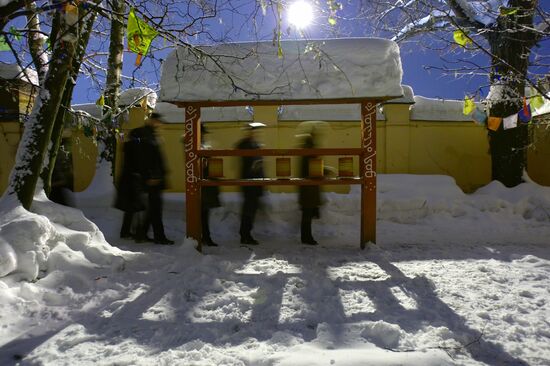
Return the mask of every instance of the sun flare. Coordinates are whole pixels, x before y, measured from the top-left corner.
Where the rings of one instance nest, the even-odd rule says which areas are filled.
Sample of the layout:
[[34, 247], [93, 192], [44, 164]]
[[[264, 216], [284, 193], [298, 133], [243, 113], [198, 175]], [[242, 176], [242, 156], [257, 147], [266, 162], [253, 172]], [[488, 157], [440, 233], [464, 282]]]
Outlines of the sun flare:
[[288, 19], [289, 23], [300, 29], [304, 28], [311, 24], [313, 17], [313, 8], [308, 2], [304, 1], [295, 1], [288, 9]]

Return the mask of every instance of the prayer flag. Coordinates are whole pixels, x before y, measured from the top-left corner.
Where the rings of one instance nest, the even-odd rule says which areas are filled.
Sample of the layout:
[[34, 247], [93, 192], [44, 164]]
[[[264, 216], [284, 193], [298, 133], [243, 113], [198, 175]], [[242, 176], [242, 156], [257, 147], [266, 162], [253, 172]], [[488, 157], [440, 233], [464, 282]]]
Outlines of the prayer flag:
[[7, 43], [4, 35], [0, 35], [0, 51], [11, 51], [11, 49]]
[[503, 118], [503, 127], [505, 130], [517, 127], [517, 124], [518, 114], [514, 114], [507, 117]]
[[128, 27], [127, 31], [128, 45], [129, 50], [138, 54], [136, 61], [136, 65], [140, 65], [142, 56], [146, 55], [153, 40], [158, 34], [158, 32], [144, 21], [140, 19], [136, 16], [133, 7], [130, 11], [128, 18]]
[[502, 121], [502, 118], [500, 117], [490, 117], [492, 116], [488, 117], [488, 129], [489, 129], [493, 131], [497, 131]]
[[530, 106], [535, 109], [538, 109], [543, 106], [544, 102], [544, 98], [539, 94], [538, 95], [535, 89], [531, 87], [530, 89], [531, 91], [531, 95]]
[[104, 106], [105, 102], [104, 98], [104, 94], [103, 96], [102, 94], [96, 102], [96, 105], [100, 106]]
[[13, 26], [12, 25], [9, 29], [9, 33], [14, 36], [14, 38], [18, 41], [22, 39], [22, 36], [20, 32]]
[[531, 111], [530, 107], [527, 103], [525, 96], [524, 99], [524, 104], [523, 108], [519, 111], [518, 116], [519, 120], [523, 123], [528, 123], [531, 119]]
[[503, 16], [507, 16], [517, 14], [518, 10], [518, 8], [516, 7], [510, 7], [512, 8], [504, 7], [500, 7], [500, 15]]
[[473, 98], [467, 97], [469, 96], [465, 96], [464, 101], [463, 113], [464, 115], [468, 115], [472, 113], [475, 109], [476, 108]]
[[472, 114], [472, 118], [476, 124], [483, 125], [485, 125], [487, 122], [487, 117], [485, 113], [481, 110], [478, 108], [476, 108], [474, 112]]
[[454, 31], [453, 35], [454, 41], [462, 47], [466, 47], [468, 45], [473, 43], [472, 41], [465, 32], [459, 29]]
[[537, 95], [533, 97], [532, 98], [530, 104], [534, 109], [538, 109], [544, 105], [544, 100], [542, 96], [541, 95]]

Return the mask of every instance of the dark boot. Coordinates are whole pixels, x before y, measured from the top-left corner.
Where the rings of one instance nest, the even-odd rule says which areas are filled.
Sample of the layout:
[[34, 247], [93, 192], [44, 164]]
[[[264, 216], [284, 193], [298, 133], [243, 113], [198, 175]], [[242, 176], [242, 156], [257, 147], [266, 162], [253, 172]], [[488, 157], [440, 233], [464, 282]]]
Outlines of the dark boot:
[[311, 228], [313, 213], [308, 209], [302, 209], [301, 232], [301, 243], [308, 245], [316, 245], [318, 244], [313, 237]]

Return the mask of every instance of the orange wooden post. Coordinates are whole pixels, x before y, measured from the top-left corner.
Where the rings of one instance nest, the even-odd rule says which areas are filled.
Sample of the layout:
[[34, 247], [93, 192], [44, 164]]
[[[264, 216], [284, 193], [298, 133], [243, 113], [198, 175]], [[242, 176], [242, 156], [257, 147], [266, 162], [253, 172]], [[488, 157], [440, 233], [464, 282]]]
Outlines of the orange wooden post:
[[198, 250], [202, 252], [201, 235], [201, 191], [199, 183], [199, 177], [201, 177], [201, 167], [198, 152], [200, 141], [200, 107], [188, 104], [185, 108], [185, 126], [184, 139], [185, 161], [186, 202], [186, 237], [197, 240], [198, 244]]
[[363, 181], [361, 185], [361, 235], [360, 242], [361, 250], [365, 248], [368, 242], [376, 243], [376, 182], [376, 121], [376, 102], [372, 101], [365, 101], [361, 103], [361, 147], [363, 150], [360, 159], [360, 175]]

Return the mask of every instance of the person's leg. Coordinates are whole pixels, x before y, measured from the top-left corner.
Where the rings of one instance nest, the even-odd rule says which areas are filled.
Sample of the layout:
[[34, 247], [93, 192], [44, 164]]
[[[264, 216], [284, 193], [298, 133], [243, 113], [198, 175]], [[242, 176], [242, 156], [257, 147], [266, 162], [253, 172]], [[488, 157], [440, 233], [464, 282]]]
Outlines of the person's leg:
[[202, 243], [208, 246], [218, 246], [211, 238], [210, 234], [209, 223], [209, 213], [210, 209], [208, 208], [203, 208], [201, 211], [201, 215], [202, 237]]
[[252, 237], [251, 232], [253, 226], [255, 214], [257, 210], [257, 203], [258, 199], [250, 194], [245, 194], [241, 212], [241, 224], [240, 228], [241, 244], [258, 244], [258, 242]]
[[312, 223], [312, 219], [314, 215], [314, 209], [308, 208], [302, 208], [301, 233], [301, 242], [305, 244], [316, 245], [317, 243], [312, 235], [312, 229], [311, 227]]
[[153, 228], [154, 238], [154, 242], [158, 244], [173, 244], [174, 242], [166, 237], [163, 224], [162, 217], [163, 208], [162, 201], [162, 190], [158, 187], [150, 187], [149, 194], [149, 221]]
[[131, 231], [134, 214], [133, 212], [124, 212], [123, 221], [122, 226], [120, 232], [120, 238], [130, 238], [132, 235], [132, 231]]
[[148, 186], [147, 193], [147, 206], [142, 219], [138, 223], [136, 233], [135, 241], [141, 243], [141, 242], [152, 241], [148, 236], [149, 229], [153, 220], [154, 213], [153, 211], [154, 207], [155, 195], [152, 188]]

